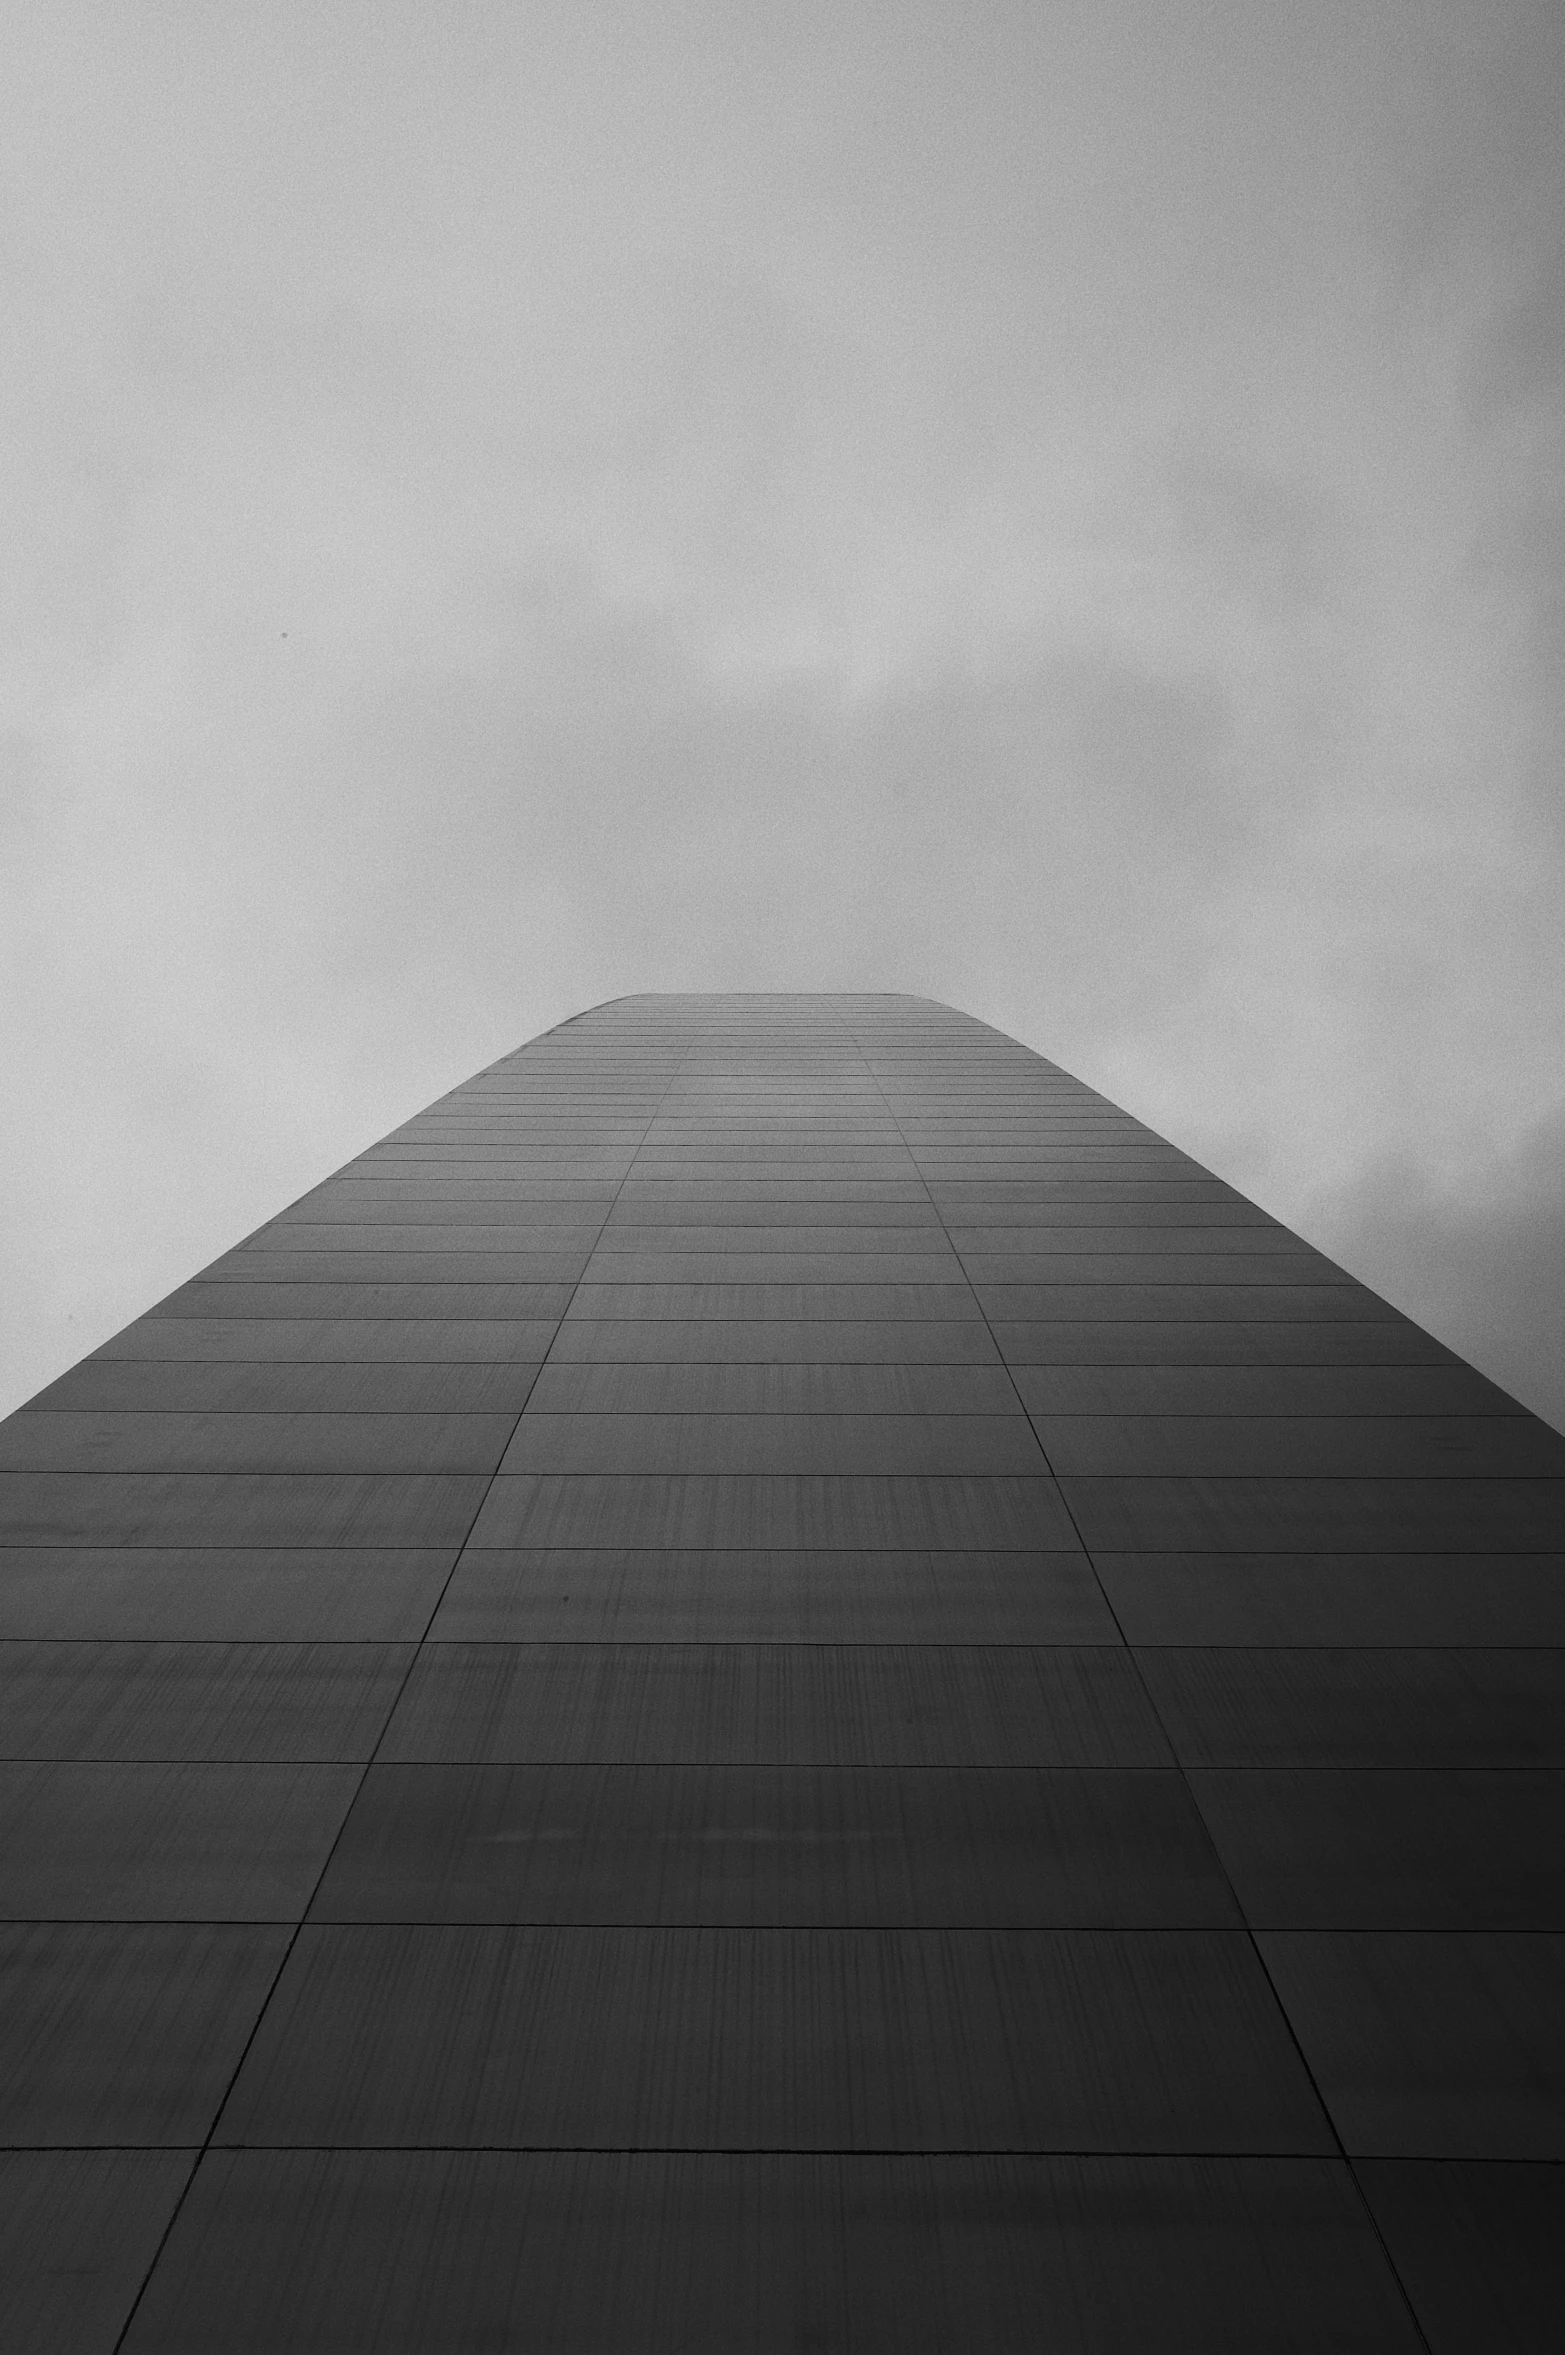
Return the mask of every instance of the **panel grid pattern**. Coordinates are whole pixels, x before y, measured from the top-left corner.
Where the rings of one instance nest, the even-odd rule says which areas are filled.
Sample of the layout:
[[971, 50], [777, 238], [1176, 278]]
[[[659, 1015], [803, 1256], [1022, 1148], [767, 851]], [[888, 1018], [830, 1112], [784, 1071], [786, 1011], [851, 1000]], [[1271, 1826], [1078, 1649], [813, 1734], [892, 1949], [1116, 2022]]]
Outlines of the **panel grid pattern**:
[[974, 1020], [918, 998], [632, 997], [582, 1015], [476, 1076], [311, 1192], [0, 1426], [0, 2027], [5, 2344], [77, 2350], [602, 2348], [1469, 2348], [1550, 2344], [1563, 2211], [1565, 1441], [1286, 1229], [1070, 1075]]

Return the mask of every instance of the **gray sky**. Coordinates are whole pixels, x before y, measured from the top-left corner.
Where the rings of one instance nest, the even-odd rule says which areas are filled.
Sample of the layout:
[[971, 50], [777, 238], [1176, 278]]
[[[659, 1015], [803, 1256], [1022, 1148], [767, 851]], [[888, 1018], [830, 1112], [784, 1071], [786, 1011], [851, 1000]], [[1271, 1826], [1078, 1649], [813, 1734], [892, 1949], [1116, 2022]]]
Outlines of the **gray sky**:
[[1230, 1177], [1557, 1420], [1565, 1423], [1565, 669], [1565, 15], [1554, 0], [815, 1], [188, 6], [19, 1], [0, 84], [3, 573], [0, 1407], [9, 1407], [319, 1176], [475, 1067], [585, 1004], [636, 988], [895, 987], [938, 995], [1056, 1057]]

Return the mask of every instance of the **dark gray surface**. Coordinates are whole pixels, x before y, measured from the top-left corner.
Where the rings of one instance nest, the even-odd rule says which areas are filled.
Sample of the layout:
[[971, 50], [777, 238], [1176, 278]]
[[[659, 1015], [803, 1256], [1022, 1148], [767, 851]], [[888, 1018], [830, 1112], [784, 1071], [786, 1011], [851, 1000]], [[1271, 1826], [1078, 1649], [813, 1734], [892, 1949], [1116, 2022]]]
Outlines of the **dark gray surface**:
[[1565, 1767], [1565, 1652], [1538, 1647], [1213, 1649], [1167, 1648], [1138, 1650], [1137, 1665], [1181, 1764], [1232, 1767]]
[[306, 1906], [363, 1772], [347, 1766], [109, 1763], [0, 1764], [0, 1917], [5, 1920], [296, 1920]]
[[9, 2348], [112, 2348], [139, 2292], [129, 2349], [566, 2347], [1376, 2348], [1434, 2346], [1540, 2345], [1560, 2136], [1565, 1442], [1289, 1231], [1073, 1078], [966, 1018], [916, 998], [619, 999], [508, 1055], [286, 1208], [0, 1428], [0, 2117]]
[[1329, 1416], [1359, 1420], [1382, 1417], [1505, 1415], [1520, 1418], [1547, 1440], [1551, 1435], [1503, 1392], [1469, 1369], [1455, 1364], [1171, 1364], [1155, 1362], [1017, 1365], [1014, 1384], [1025, 1406], [1038, 1417], [1282, 1417]]
[[1026, 1417], [1018, 1412], [978, 1415], [818, 1413], [536, 1413], [524, 1414], [504, 1458], [504, 1473], [593, 1474], [696, 1473], [880, 1475], [918, 1473], [933, 1475], [1037, 1474], [1045, 1468], [1042, 1451]]
[[776, 1366], [793, 1363], [806, 1365], [999, 1366], [1000, 1355], [988, 1326], [980, 1320], [841, 1317], [793, 1313], [786, 1305], [763, 1316], [738, 1316], [633, 1318], [596, 1316], [565, 1321], [550, 1353], [549, 1366], [647, 1364]]
[[372, 1765], [326, 1871], [312, 1914], [319, 1920], [888, 1925], [1204, 1925], [1236, 1922], [1236, 1904], [1182, 1778], [1174, 1771], [383, 1764]]
[[1565, 1937], [1511, 1933], [1261, 1933], [1259, 1949], [1346, 2150], [1353, 2154], [1565, 2160]]
[[1190, 1478], [1092, 1478], [1065, 1475], [1061, 1490], [1089, 1550], [1126, 1550], [1470, 1552], [1481, 1550], [1558, 1553], [1565, 1547], [1565, 1479], [1448, 1477]]
[[757, 1321], [963, 1325], [980, 1322], [979, 1307], [953, 1256], [949, 1275], [942, 1280], [875, 1283], [862, 1267], [812, 1280], [757, 1277], [749, 1280], [723, 1280], [717, 1263], [708, 1263], [708, 1279], [593, 1280], [591, 1272], [574, 1293], [568, 1322], [575, 1324], [622, 1321], [655, 1323]]
[[237, 1414], [289, 1413], [296, 1420], [315, 1413], [456, 1416], [484, 1413], [515, 1418], [526, 1403], [538, 1370], [537, 1364], [433, 1363], [348, 1364], [285, 1362], [247, 1364], [210, 1361], [125, 1361], [89, 1358], [39, 1395], [33, 1409], [109, 1412]]
[[1009, 1371], [997, 1364], [838, 1363], [800, 1362], [718, 1364], [664, 1362], [589, 1364], [554, 1362], [543, 1370], [530, 1401], [533, 1416], [638, 1415], [688, 1417], [756, 1415], [890, 1417], [900, 1418], [1018, 1416], [1017, 1396]]
[[0, 1427], [0, 1468], [91, 1473], [228, 1472], [295, 1473], [491, 1473], [499, 1462], [516, 1423], [516, 1413], [338, 1413], [313, 1408], [299, 1413], [78, 1411], [22, 1412]]
[[990, 1327], [1007, 1362], [1014, 1366], [1164, 1368], [1381, 1368], [1450, 1367], [1459, 1363], [1443, 1345], [1410, 1324], [1392, 1319], [1306, 1324], [1269, 1312], [1241, 1322], [1197, 1321], [1188, 1306], [1175, 1315], [1153, 1318], [1144, 1312], [1092, 1318], [1086, 1309], [1061, 1306], [1048, 1315], [1022, 1313], [1018, 1308], [990, 1303]]
[[571, 1296], [571, 1282], [506, 1283], [502, 1281], [437, 1282], [268, 1280], [196, 1279], [159, 1305], [157, 1316], [163, 1322], [219, 1319], [259, 1323], [315, 1318], [354, 1321], [405, 1320], [415, 1322], [441, 1322], [454, 1319], [515, 1321], [558, 1318]]
[[[1286, 1257], [1303, 1276], [1330, 1269], [1332, 1280], [1343, 1281], [1342, 1274], [1286, 1229], [1265, 1220], [1230, 1221], [1218, 1215], [1190, 1225], [1187, 1212], [1156, 1220], [1128, 1205], [1116, 1205], [1118, 1215], [1106, 1224], [1090, 1210], [1071, 1213], [1062, 1204], [1049, 1217], [1019, 1208], [967, 1222], [958, 1208], [948, 1211], [948, 1233], [970, 1276], [987, 1280], [1011, 1280], [983, 1261], [1002, 1257], [1041, 1261], [1044, 1278], [1058, 1255], [1104, 1254], [1167, 1257], [1185, 1264], [1210, 1259]], [[1207, 1280], [1192, 1271], [1189, 1280]]]
[[[577, 1273], [599, 1237], [603, 1220], [537, 1223], [528, 1216], [528, 1205], [514, 1204], [505, 1223], [488, 1223], [477, 1205], [467, 1217], [454, 1217], [449, 1207], [438, 1204], [369, 1219], [353, 1201], [338, 1205], [338, 1215], [317, 1222], [302, 1214], [275, 1221], [216, 1266], [230, 1268], [241, 1259], [264, 1258], [268, 1275], [279, 1272], [269, 1255], [372, 1252], [392, 1257], [407, 1281], [413, 1278], [407, 1255], [426, 1253], [543, 1253], [558, 1261], [574, 1261]], [[306, 1267], [307, 1275], [326, 1275], [325, 1268]]]
[[1565, 1645], [1565, 1581], [1557, 1555], [1318, 1553], [1262, 1554], [1115, 1553], [1094, 1548], [1092, 1566], [1128, 1640], [1139, 1645], [1476, 1646]]
[[23, 1546], [406, 1546], [421, 1549], [461, 1543], [486, 1492], [484, 1477], [347, 1474], [199, 1474], [152, 1472], [83, 1474], [0, 1471], [0, 1526], [9, 1544]]
[[1062, 1474], [1295, 1475], [1354, 1478], [1557, 1476], [1565, 1469], [1565, 1439], [1526, 1415], [1317, 1416], [1252, 1415], [1097, 1415], [1074, 1412], [1035, 1416], [1037, 1432], [1055, 1471]]
[[[618, 1238], [610, 1237], [594, 1254], [571, 1313], [585, 1318], [598, 1314], [598, 1295], [612, 1291], [617, 1305], [605, 1313], [621, 1313], [625, 1296], [646, 1290], [656, 1296], [655, 1314], [666, 1291], [733, 1289], [742, 1294], [751, 1287], [828, 1286], [849, 1296], [872, 1290], [886, 1300], [916, 1303], [906, 1313], [918, 1314], [926, 1299], [938, 1314], [944, 1308], [968, 1314], [966, 1295], [959, 1290], [963, 1271], [951, 1250], [885, 1252], [765, 1249], [712, 1250], [701, 1246], [632, 1251], [615, 1247]], [[949, 1303], [941, 1296], [945, 1287], [953, 1287], [955, 1297]]]
[[292, 1932], [287, 1927], [154, 1923], [44, 1923], [0, 1927], [0, 2135], [7, 2146], [200, 2146], [208, 2134], [287, 1951]]
[[148, 1317], [103, 1345], [85, 1365], [108, 1362], [391, 1364], [502, 1364], [541, 1359], [551, 1346], [557, 1319], [531, 1317], [382, 1316], [347, 1319], [322, 1312], [293, 1318], [251, 1319], [219, 1314], [201, 1318]]
[[0, 1641], [0, 1759], [366, 1761], [374, 1751], [415, 1654], [411, 1645], [76, 1641], [63, 1642]]
[[410, 1676], [378, 1754], [387, 1761], [423, 1760], [905, 1766], [1169, 1766], [1173, 1757], [1131, 1656], [1120, 1647], [923, 1646], [721, 1643], [441, 1644], [427, 1647]]
[[[1052, 1295], [1054, 1287], [1101, 1286], [1112, 1300], [1120, 1287], [1193, 1288], [1225, 1298], [1229, 1286], [1292, 1287], [1315, 1285], [1348, 1288], [1350, 1280], [1328, 1262], [1300, 1248], [1266, 1251], [1252, 1243], [1227, 1251], [1169, 1249], [1161, 1237], [1140, 1248], [1126, 1248], [1129, 1239], [1111, 1235], [1102, 1247], [1040, 1250], [967, 1248], [960, 1253], [964, 1270], [987, 1302], [1003, 1286], [1008, 1300], [1014, 1287], [1025, 1313], [1042, 1290]], [[1311, 1316], [1329, 1312], [1312, 1304], [1304, 1313]]]
[[590, 1247], [537, 1250], [515, 1249], [487, 1250], [466, 1246], [448, 1249], [348, 1248], [340, 1244], [333, 1248], [247, 1248], [217, 1262], [203, 1281], [203, 1287], [231, 1280], [243, 1285], [248, 1298], [251, 1285], [330, 1285], [551, 1286], [572, 1284], [580, 1276]]
[[1565, 2246], [1565, 2169], [1554, 2165], [1361, 2161], [1355, 2170], [1433, 2355], [1554, 2355], [1560, 2336], [1561, 2249]]
[[195, 2152], [71, 2150], [0, 2151], [0, 2345], [35, 2355], [111, 2355], [191, 2174]]
[[127, 2341], [128, 2355], [271, 2355], [282, 2346], [306, 2355], [474, 2355], [503, 2346], [580, 2349], [584, 2355], [664, 2355], [678, 2347], [791, 2355], [800, 2348], [851, 2348], [875, 2355], [979, 2347], [998, 2355], [1036, 2355], [1041, 2324], [1058, 2355], [1332, 2348], [1346, 2355], [1397, 2355], [1420, 2344], [1346, 2169], [1331, 2160], [1044, 2159], [289, 2151], [210, 2154]]
[[988, 1643], [1114, 1643], [1119, 1627], [1087, 1558], [1080, 1551], [787, 1550], [486, 1549], [470, 1546], [463, 1553], [429, 1629], [432, 1641], [503, 1642], [522, 1640], [651, 1642], [962, 1643], [980, 1630]]
[[1065, 1550], [1074, 1540], [1073, 1522], [1040, 1458], [1038, 1475], [780, 1474], [500, 1475], [487, 1489], [469, 1541], [480, 1547], [598, 1547], [636, 1544], [658, 1548], [796, 1547], [808, 1550], [891, 1548]]
[[1249, 1940], [1237, 1933], [1047, 1933], [538, 1929], [403, 1926], [302, 1931], [216, 2129], [216, 2143], [567, 2148], [1330, 2152], [1334, 2141]]
[[13, 1638], [356, 1642], [416, 1641], [424, 1630], [457, 1560], [457, 1549], [287, 1548], [188, 1546], [0, 1549], [0, 1640]]
[[1565, 1930], [1565, 1774], [1556, 1772], [1188, 1770], [1191, 1787], [1249, 1919], [1258, 1926]]
[[975, 1295], [989, 1318], [1032, 1320], [1045, 1323], [1175, 1321], [1274, 1325], [1279, 1322], [1328, 1327], [1378, 1322], [1399, 1326], [1394, 1310], [1348, 1281], [1307, 1284], [1284, 1261], [1269, 1280], [1235, 1281], [1240, 1262], [1229, 1263], [1225, 1273], [1204, 1281], [1157, 1280], [1128, 1261], [1102, 1260], [1080, 1264], [1074, 1281], [1063, 1268], [1052, 1282], [978, 1282]]

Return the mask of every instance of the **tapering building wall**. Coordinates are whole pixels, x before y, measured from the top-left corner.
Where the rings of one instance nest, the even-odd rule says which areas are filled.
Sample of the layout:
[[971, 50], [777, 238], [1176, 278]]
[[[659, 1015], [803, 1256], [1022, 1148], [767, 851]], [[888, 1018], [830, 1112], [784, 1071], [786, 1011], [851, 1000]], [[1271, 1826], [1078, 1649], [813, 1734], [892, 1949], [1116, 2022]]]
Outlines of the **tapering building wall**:
[[1564, 2233], [1560, 2042], [1564, 1441], [1284, 1229], [1082, 1084], [985, 1027], [925, 1000], [845, 997], [630, 998], [592, 1011], [483, 1072], [306, 1197], [0, 1427], [1, 2338], [25, 2350], [535, 2349], [1487, 2349], [1553, 2344], [1552, 2239]]

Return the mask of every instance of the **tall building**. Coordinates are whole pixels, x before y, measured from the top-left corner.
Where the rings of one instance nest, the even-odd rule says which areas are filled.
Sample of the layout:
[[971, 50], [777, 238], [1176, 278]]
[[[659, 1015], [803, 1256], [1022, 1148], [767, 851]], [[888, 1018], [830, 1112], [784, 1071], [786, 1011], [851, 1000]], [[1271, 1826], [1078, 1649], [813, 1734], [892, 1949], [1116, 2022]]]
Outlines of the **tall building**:
[[1565, 1442], [1337, 1267], [1091, 1089], [978, 1022], [916, 998], [637, 997], [594, 1009], [484, 1071], [317, 1188], [0, 1427], [2, 2342], [21, 2351], [475, 2350], [1483, 2350], [1553, 2346], [1562, 2206], [1561, 2029]]

